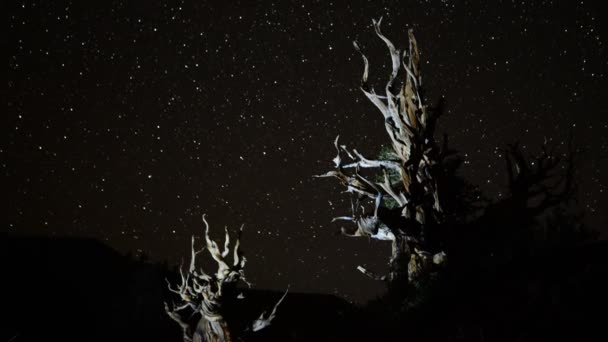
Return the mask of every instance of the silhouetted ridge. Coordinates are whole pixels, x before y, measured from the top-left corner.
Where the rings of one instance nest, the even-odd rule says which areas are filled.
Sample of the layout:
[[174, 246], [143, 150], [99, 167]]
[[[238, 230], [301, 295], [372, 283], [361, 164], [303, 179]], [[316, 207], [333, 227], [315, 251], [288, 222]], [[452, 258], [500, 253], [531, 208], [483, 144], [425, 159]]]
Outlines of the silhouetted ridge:
[[[177, 276], [164, 265], [143, 262], [121, 254], [99, 241], [93, 239], [29, 237], [3, 233], [0, 237], [0, 248], [5, 255], [3, 269], [8, 270], [4, 283], [8, 285], [3, 303], [9, 303], [7, 312], [11, 313], [8, 326], [12, 341], [40, 341], [45, 340], [74, 341], [179, 341], [181, 334], [178, 327], [165, 315], [162, 302], [169, 299], [164, 278]], [[294, 293], [290, 292], [279, 309], [277, 320], [271, 327], [252, 337], [252, 340], [309, 341], [319, 341], [318, 330], [310, 330], [311, 325], [326, 332], [328, 341], [350, 340], [347, 325], [353, 324], [355, 308], [347, 302], [332, 295]], [[231, 313], [238, 323], [250, 322], [260, 314], [260, 309], [272, 310], [272, 304], [284, 293], [277, 291], [244, 289], [239, 289], [245, 296]]]

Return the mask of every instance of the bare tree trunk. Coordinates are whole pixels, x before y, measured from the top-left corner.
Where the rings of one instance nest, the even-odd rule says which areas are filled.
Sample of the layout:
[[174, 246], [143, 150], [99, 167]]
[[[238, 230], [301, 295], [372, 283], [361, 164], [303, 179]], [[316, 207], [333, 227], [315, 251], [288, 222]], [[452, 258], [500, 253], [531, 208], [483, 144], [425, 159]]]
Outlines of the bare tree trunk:
[[230, 330], [226, 321], [222, 318], [215, 320], [209, 320], [203, 316], [199, 321], [195, 330], [193, 338], [193, 342], [232, 342], [232, 336]]
[[391, 252], [392, 250], [389, 266], [389, 272], [390, 282], [398, 282], [402, 283], [408, 278], [404, 276], [408, 274], [407, 266], [411, 258], [411, 254], [410, 247], [405, 238], [397, 236], [393, 242], [392, 240]]

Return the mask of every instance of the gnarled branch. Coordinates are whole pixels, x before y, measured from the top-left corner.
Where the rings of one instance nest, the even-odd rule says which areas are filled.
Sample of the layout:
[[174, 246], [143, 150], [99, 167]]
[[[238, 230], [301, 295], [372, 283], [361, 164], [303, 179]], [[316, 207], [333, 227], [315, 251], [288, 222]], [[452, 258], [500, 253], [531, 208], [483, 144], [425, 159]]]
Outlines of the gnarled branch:
[[[245, 277], [244, 270], [246, 259], [240, 249], [240, 240], [244, 226], [240, 227], [235, 243], [231, 250], [230, 235], [227, 228], [224, 229], [225, 237], [222, 250], [218, 245], [209, 235], [210, 227], [204, 214], [202, 217], [205, 227], [204, 239], [206, 245], [198, 251], [195, 247], [195, 237], [192, 236], [190, 245], [191, 253], [191, 260], [186, 274], [183, 269], [183, 263], [179, 266], [180, 282], [174, 288], [167, 279], [168, 290], [178, 295], [181, 301], [176, 305], [165, 304], [165, 310], [168, 316], [182, 327], [184, 341], [209, 341], [218, 342], [231, 341], [233, 333], [224, 317], [223, 306], [226, 294], [224, 287], [234, 285], [241, 281], [250, 286]], [[201, 269], [196, 268], [196, 257], [206, 249], [218, 266], [217, 272], [210, 274], [206, 273]], [[278, 305], [282, 302], [282, 298], [275, 306], [269, 317], [260, 316], [254, 325], [259, 330], [269, 325], [274, 318]], [[191, 314], [197, 314], [201, 316], [196, 327], [189, 326], [182, 313], [186, 309], [190, 310]], [[231, 254], [233, 261], [228, 260]]]

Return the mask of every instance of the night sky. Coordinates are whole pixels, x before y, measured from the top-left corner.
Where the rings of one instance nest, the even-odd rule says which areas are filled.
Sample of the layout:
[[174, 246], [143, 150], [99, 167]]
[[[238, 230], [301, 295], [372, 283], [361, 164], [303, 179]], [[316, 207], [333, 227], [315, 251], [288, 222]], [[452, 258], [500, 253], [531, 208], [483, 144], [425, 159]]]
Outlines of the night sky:
[[388, 244], [340, 236], [330, 218], [349, 213], [343, 189], [333, 180], [312, 178], [332, 168], [333, 140], [340, 133], [341, 142], [373, 157], [387, 141], [381, 115], [359, 90], [363, 64], [351, 41], [356, 39], [371, 61], [370, 79], [384, 85], [388, 76], [389, 55], [385, 45], [374, 34], [370, 20], [383, 16], [383, 31], [399, 48], [407, 44], [407, 28], [414, 28], [423, 57], [423, 76], [429, 100], [446, 97], [446, 111], [437, 133], [448, 132], [452, 146], [466, 158], [461, 174], [495, 198], [503, 197], [506, 178], [502, 152], [507, 143], [519, 141], [527, 152], [537, 152], [544, 140], [562, 146], [572, 130], [575, 144], [582, 153], [577, 164], [580, 206], [586, 210], [585, 222], [607, 235], [608, 178], [608, 106], [606, 101], [608, 66], [606, 18], [599, 1], [464, 1], [274, 2], [267, 1], [169, 2], [159, 6], [156, 1], [42, 2], [8, 2], [8, 48], [8, 102], [0, 149], [7, 211], [1, 229], [23, 235], [96, 238], [119, 250], [174, 264], [188, 255], [190, 234], [202, 234], [201, 214], [207, 213], [214, 235], [220, 238], [225, 224], [234, 231], [244, 222], [243, 248], [248, 258], [247, 275], [257, 288], [283, 289], [290, 283], [293, 291], [333, 293], [354, 301], [368, 300], [383, 290], [383, 285], [367, 278], [354, 269], [359, 263], [381, 273], [390, 248]]

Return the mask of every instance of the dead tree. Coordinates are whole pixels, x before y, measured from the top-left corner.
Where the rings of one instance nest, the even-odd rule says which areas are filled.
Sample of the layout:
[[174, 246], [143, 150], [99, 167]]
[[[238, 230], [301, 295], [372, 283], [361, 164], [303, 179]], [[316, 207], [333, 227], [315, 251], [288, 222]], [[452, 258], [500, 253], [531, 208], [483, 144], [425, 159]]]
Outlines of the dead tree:
[[[368, 82], [369, 64], [367, 57], [361, 52], [358, 43], [354, 42], [355, 49], [360, 52], [364, 63], [361, 90], [382, 114], [386, 131], [390, 139], [391, 152], [389, 158], [378, 160], [366, 158], [355, 149], [349, 149], [336, 138], [334, 144], [337, 154], [333, 160], [335, 169], [315, 177], [336, 177], [351, 195], [352, 215], [335, 217], [332, 222], [338, 220], [351, 221], [354, 225], [352, 229], [342, 228], [342, 233], [348, 236], [358, 237], [362, 236], [378, 240], [389, 240], [392, 246], [388, 275], [379, 276], [359, 266], [360, 271], [374, 279], [387, 281], [392, 284], [415, 281], [426, 275], [436, 266], [444, 263], [446, 256], [441, 250], [435, 250], [426, 242], [426, 236], [434, 227], [442, 222], [442, 209], [437, 179], [447, 147], [441, 149], [434, 138], [435, 124], [440, 112], [428, 105], [423, 90], [420, 69], [420, 53], [412, 30], [408, 31], [409, 47], [401, 53], [380, 30], [381, 19], [373, 22], [376, 35], [387, 45], [390, 54], [392, 69], [384, 90], [384, 95], [377, 94]], [[397, 203], [397, 208], [389, 208], [384, 204], [387, 198]], [[363, 169], [377, 173], [375, 178], [363, 176]], [[364, 206], [371, 202], [371, 209]], [[390, 178], [389, 173], [398, 176]]]
[[559, 158], [555, 152], [556, 146], [550, 147], [546, 143], [541, 146], [541, 152], [535, 156], [527, 156], [518, 144], [510, 144], [504, 152], [507, 175], [507, 192], [505, 197], [487, 206], [477, 224], [487, 246], [495, 259], [500, 258], [509, 259], [516, 255], [529, 252], [537, 247], [537, 243], [546, 243], [543, 239], [543, 222], [550, 218], [551, 210], [565, 211], [573, 206], [576, 193], [576, 184], [574, 180], [574, 154], [572, 150], [565, 154], [565, 158]]
[[534, 217], [555, 206], [573, 197], [575, 189], [574, 182], [574, 167], [573, 154], [570, 150], [565, 164], [560, 158], [555, 156], [555, 145], [552, 149], [546, 143], [541, 146], [541, 153], [533, 158], [526, 157], [521, 148], [516, 144], [509, 145], [505, 152], [505, 159], [508, 178], [508, 186], [510, 199], [514, 206], [521, 207], [521, 211], [527, 211], [527, 216]]
[[[203, 221], [205, 225], [205, 246], [199, 250], [195, 250], [195, 236], [191, 240], [191, 257], [188, 271], [184, 272], [181, 265], [179, 270], [181, 281], [175, 289], [167, 279], [168, 289], [179, 296], [180, 302], [176, 305], [165, 304], [165, 310], [169, 317], [179, 324], [183, 332], [183, 338], [185, 342], [228, 342], [234, 340], [235, 335], [225, 317], [224, 304], [231, 289], [240, 281], [250, 286], [252, 285], [245, 279], [244, 268], [247, 261], [240, 249], [240, 242], [243, 226], [240, 227], [234, 247], [230, 250], [230, 236], [226, 227], [225, 232], [225, 241], [222, 250], [218, 245], [209, 235], [209, 225], [203, 214]], [[270, 315], [263, 312], [246, 330], [256, 332], [269, 326], [276, 315], [276, 311], [286, 295], [287, 291], [275, 305]], [[196, 256], [206, 249], [218, 266], [217, 272], [209, 274], [196, 267]], [[191, 315], [200, 315], [198, 322], [194, 325], [189, 324]], [[232, 261], [228, 260], [232, 254]]]

